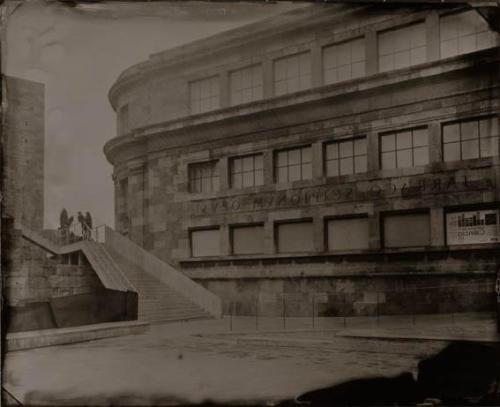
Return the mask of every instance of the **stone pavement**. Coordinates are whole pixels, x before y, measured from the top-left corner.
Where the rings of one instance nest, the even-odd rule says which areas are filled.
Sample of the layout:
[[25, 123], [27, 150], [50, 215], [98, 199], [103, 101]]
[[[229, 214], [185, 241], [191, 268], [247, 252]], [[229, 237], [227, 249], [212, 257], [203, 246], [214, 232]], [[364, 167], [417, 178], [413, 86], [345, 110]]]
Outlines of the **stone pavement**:
[[[302, 392], [353, 378], [380, 375], [393, 375], [403, 371], [415, 372], [418, 360], [437, 351], [446, 344], [442, 341], [377, 340], [338, 336], [339, 330], [325, 329], [265, 332], [261, 331], [229, 332], [229, 322], [227, 318], [223, 320], [204, 320], [151, 326], [150, 331], [136, 335], [75, 344], [12, 352], [6, 355], [4, 369], [3, 386], [23, 403], [42, 405], [148, 405], [171, 404], [176, 402], [193, 403], [209, 400], [224, 402], [252, 403], [293, 397]], [[476, 318], [462, 324], [490, 329], [494, 325], [491, 319]], [[420, 331], [427, 329], [439, 329], [439, 324], [426, 324], [423, 319], [420, 323]], [[352, 320], [350, 331], [355, 330]], [[233, 319], [233, 329], [237, 327]]]

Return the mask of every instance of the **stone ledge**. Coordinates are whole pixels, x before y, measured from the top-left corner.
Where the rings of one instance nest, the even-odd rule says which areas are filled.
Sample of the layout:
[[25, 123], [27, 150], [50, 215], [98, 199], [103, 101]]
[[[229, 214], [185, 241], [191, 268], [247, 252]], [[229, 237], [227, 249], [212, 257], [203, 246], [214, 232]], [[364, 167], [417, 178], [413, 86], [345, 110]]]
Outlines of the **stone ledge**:
[[11, 333], [6, 335], [6, 347], [7, 351], [12, 351], [67, 344], [132, 334], [139, 334], [145, 332], [149, 329], [149, 323], [141, 321], [124, 321], [122, 322], [112, 322], [99, 324], [78, 326], [74, 327], [21, 332]]

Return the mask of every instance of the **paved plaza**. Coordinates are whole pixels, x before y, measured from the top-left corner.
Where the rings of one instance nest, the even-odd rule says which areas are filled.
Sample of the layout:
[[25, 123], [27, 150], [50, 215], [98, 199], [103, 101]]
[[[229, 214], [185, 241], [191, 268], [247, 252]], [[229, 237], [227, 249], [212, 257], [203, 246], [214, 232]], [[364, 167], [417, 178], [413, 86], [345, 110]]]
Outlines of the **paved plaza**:
[[[113, 338], [62, 346], [57, 346], [7, 353], [3, 381], [6, 389], [23, 403], [33, 404], [99, 405], [118, 404], [150, 405], [208, 401], [239, 402], [246, 403], [270, 401], [293, 397], [304, 391], [326, 386], [351, 378], [379, 375], [393, 375], [403, 371], [415, 371], [419, 360], [443, 347], [446, 342], [439, 340], [422, 340], [376, 339], [364, 337], [369, 330], [379, 336], [404, 332], [408, 335], [417, 331], [451, 335], [468, 331], [477, 332], [484, 337], [488, 331], [493, 336], [494, 320], [487, 318], [470, 320], [466, 323], [451, 325], [418, 322], [414, 328], [387, 324], [378, 330], [371, 328], [296, 330], [257, 331], [251, 328], [251, 320], [239, 320], [232, 320], [233, 332], [229, 331], [231, 320], [204, 320], [155, 325], [144, 334]], [[241, 329], [237, 332], [238, 323]]]

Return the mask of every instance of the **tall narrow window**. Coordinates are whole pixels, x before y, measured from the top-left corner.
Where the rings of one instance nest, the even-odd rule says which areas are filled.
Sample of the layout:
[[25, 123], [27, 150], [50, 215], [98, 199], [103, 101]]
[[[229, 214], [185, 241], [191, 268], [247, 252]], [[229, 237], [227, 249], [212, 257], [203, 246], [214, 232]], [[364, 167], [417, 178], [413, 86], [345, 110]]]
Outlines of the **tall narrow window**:
[[262, 99], [263, 95], [263, 74], [261, 65], [255, 65], [237, 70], [230, 73], [230, 93], [231, 105], [236, 105]]
[[232, 158], [230, 161], [231, 187], [234, 188], [239, 188], [263, 185], [263, 154], [255, 154], [247, 156]]
[[220, 100], [219, 79], [217, 75], [212, 77], [195, 81], [189, 83], [190, 99], [190, 110], [191, 114], [201, 113], [217, 109], [220, 107]]
[[277, 96], [307, 89], [311, 87], [311, 68], [310, 53], [306, 52], [282, 58], [274, 61], [274, 94]]
[[339, 44], [328, 46], [323, 48], [323, 78], [325, 84], [335, 83], [360, 77], [365, 76], [365, 44], [364, 37]]
[[191, 164], [189, 166], [189, 186], [190, 192], [201, 193], [210, 192], [214, 192], [219, 190], [219, 175], [217, 165], [217, 161], [212, 161], [208, 162]]
[[279, 253], [304, 252], [309, 252], [314, 249], [313, 240], [313, 221], [299, 221], [297, 222], [278, 223], [275, 230], [277, 241], [277, 249]]
[[290, 149], [275, 152], [275, 174], [277, 182], [281, 183], [294, 181], [312, 179], [312, 169], [311, 146], [306, 147]]
[[499, 155], [499, 126], [498, 117], [493, 117], [479, 118], [469, 119], [465, 121], [444, 124], [442, 128], [443, 156], [443, 161], [452, 161], [495, 156]]
[[220, 235], [219, 228], [209, 228], [211, 229], [193, 230], [190, 231], [190, 235], [191, 253], [192, 257], [211, 256], [220, 256]]
[[426, 62], [426, 32], [424, 23], [418, 23], [404, 27], [388, 30], [390, 31], [381, 32], [378, 36], [379, 68], [379, 72], [383, 72], [398, 69]]
[[486, 21], [476, 10], [469, 10], [469, 11], [442, 16], [440, 19], [440, 44], [441, 58], [445, 58], [467, 53], [496, 46], [497, 44], [497, 34], [490, 30]]
[[358, 173], [366, 172], [367, 168], [367, 158], [366, 137], [359, 138], [329, 143], [325, 145], [325, 158], [326, 176], [334, 176]]
[[428, 133], [427, 128], [417, 128], [384, 134], [380, 136], [381, 167], [385, 169], [411, 167], [429, 164], [429, 159]]

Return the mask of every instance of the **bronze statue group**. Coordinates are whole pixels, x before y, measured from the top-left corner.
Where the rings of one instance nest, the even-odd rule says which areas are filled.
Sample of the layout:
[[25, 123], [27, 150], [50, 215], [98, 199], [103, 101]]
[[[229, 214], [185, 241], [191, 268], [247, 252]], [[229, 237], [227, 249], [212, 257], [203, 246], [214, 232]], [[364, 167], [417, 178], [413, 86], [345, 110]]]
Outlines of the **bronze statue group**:
[[92, 219], [91, 214], [87, 211], [84, 216], [81, 211], [78, 211], [77, 218], [81, 228], [81, 234], [79, 235], [74, 232], [74, 228], [72, 229], [74, 218], [73, 216], [68, 216], [67, 209], [63, 208], [60, 215], [60, 221], [59, 232], [62, 238], [66, 242], [70, 242], [83, 239], [87, 240], [91, 239], [92, 229]]

